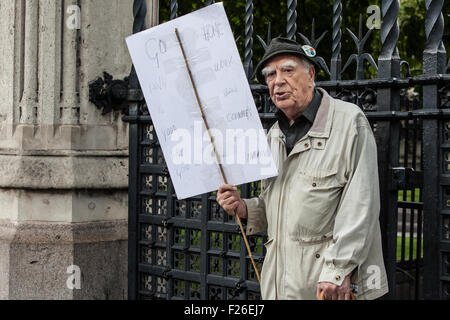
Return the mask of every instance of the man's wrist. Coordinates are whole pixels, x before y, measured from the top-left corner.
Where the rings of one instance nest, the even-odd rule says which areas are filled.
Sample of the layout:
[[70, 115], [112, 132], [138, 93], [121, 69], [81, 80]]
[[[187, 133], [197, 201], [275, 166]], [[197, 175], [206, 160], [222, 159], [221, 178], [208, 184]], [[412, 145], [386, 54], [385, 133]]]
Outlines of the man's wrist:
[[243, 205], [243, 216], [240, 218], [247, 219], [248, 217], [248, 212], [246, 202], [241, 199], [241, 201]]

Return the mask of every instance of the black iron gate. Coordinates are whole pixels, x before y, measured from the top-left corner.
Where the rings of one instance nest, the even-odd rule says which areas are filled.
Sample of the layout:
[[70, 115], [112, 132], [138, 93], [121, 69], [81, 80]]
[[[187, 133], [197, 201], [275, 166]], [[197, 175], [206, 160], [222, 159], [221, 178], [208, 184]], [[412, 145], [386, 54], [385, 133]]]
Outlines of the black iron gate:
[[[377, 63], [364, 50], [365, 37], [353, 37], [358, 52], [353, 58], [357, 64], [355, 80], [341, 80], [341, 69], [342, 3], [336, 0], [333, 5], [332, 30], [332, 53], [330, 67], [325, 66], [330, 80], [316, 83], [335, 97], [361, 106], [372, 125], [377, 141], [382, 205], [380, 218], [383, 237], [383, 247], [390, 288], [387, 298], [418, 299], [450, 299], [450, 77], [447, 73], [446, 53], [442, 40], [444, 25], [442, 10], [443, 1], [425, 1], [426, 13], [425, 29], [427, 38], [423, 61], [423, 75], [414, 77], [409, 76], [408, 64], [400, 59], [396, 46], [399, 35], [398, 18], [400, 1], [382, 1], [383, 21], [381, 27], [382, 48]], [[134, 70], [127, 81], [129, 110], [124, 120], [129, 122], [130, 145], [129, 206], [129, 299], [260, 299], [259, 287], [236, 222], [220, 210], [213, 193], [180, 201], [176, 198], [159, 144], [136, 78]], [[253, 74], [253, 0], [247, 0], [245, 7], [245, 31], [244, 66], [250, 80]], [[267, 87], [252, 83], [251, 88], [265, 129], [274, 122], [274, 107], [269, 98]], [[287, 0], [287, 15], [286, 34], [293, 39], [296, 33], [297, 0]], [[145, 0], [135, 0], [134, 7], [135, 20], [134, 33], [145, 29]], [[264, 235], [248, 238], [259, 269], [264, 259]], [[258, 196], [260, 185], [256, 182], [239, 187], [243, 197]], [[377, 71], [377, 79], [364, 79], [364, 60], [370, 62]], [[170, 0], [171, 19], [177, 17], [178, 1]], [[422, 90], [422, 95], [414, 96], [414, 90]]]

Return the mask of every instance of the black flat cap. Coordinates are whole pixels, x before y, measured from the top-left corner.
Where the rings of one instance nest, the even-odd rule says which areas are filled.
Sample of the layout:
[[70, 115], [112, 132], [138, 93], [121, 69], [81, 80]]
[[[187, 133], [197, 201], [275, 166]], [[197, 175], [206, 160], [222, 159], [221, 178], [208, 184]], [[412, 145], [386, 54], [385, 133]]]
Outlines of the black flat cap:
[[320, 66], [316, 59], [316, 53], [315, 49], [308, 45], [302, 45], [293, 40], [281, 37], [277, 37], [272, 40], [269, 45], [262, 59], [259, 63], [256, 68], [256, 76], [258, 80], [261, 84], [266, 84], [265, 79], [261, 72], [267, 62], [272, 58], [277, 55], [282, 54], [293, 54], [300, 57], [305, 58], [315, 66], [316, 74], [320, 71]]

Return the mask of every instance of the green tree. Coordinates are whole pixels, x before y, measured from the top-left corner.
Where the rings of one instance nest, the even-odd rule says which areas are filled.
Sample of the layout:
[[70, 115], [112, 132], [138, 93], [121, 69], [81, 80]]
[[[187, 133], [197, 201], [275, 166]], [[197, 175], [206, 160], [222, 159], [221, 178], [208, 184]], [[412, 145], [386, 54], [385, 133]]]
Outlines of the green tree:
[[[409, 63], [412, 75], [421, 75], [423, 50], [426, 41], [425, 28], [425, 0], [401, 0], [398, 22], [400, 31], [398, 44], [398, 48], [401, 59]], [[327, 31], [318, 48], [318, 52], [330, 66], [332, 43], [332, 14], [333, 0], [299, 0], [297, 6], [297, 30], [309, 38], [311, 37], [313, 18], [315, 22], [315, 38], [317, 39], [323, 32]], [[286, 1], [254, 0], [254, 31], [253, 62], [255, 66], [265, 51], [255, 36], [259, 35], [264, 41], [267, 37], [268, 26], [271, 22], [271, 37], [286, 35], [286, 18], [287, 14]], [[362, 35], [367, 32], [366, 22], [370, 15], [366, 9], [371, 5], [378, 5], [381, 9], [381, 1], [365, 0], [360, 1], [353, 0], [349, 1], [342, 1], [343, 8], [342, 13], [342, 36], [341, 43], [342, 67], [346, 62], [350, 55], [357, 52], [356, 47], [346, 28], [350, 29], [354, 34], [358, 36], [360, 14], [362, 21]], [[245, 19], [245, 0], [222, 0], [228, 16], [242, 58], [244, 57]], [[371, 53], [376, 63], [381, 47], [380, 30], [374, 29], [365, 47], [365, 52]], [[179, 1], [178, 17], [201, 8], [206, 4], [206, 0], [196, 0], [192, 1]], [[170, 0], [160, 1], [160, 12], [161, 22], [169, 21], [170, 12]], [[343, 79], [353, 79], [357, 68], [353, 62], [343, 75]], [[446, 13], [450, 11], [450, 1], [444, 4], [443, 10], [445, 22], [445, 31], [448, 31], [448, 17]], [[365, 71], [365, 77], [376, 77], [376, 70], [367, 64]], [[323, 72], [319, 76], [319, 80], [328, 79]], [[448, 37], [444, 35], [444, 44], [448, 45]], [[302, 41], [298, 35], [297, 40]]]

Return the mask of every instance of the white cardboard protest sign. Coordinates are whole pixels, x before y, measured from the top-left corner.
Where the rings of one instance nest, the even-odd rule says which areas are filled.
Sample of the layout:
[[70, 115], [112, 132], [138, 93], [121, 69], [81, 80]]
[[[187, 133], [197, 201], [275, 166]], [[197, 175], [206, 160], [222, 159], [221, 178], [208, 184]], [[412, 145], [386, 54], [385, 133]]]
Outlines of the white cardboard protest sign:
[[222, 3], [217, 3], [129, 37], [126, 40], [140, 83], [171, 177], [178, 199], [182, 199], [216, 190], [224, 182], [194, 92], [180, 46], [175, 33], [177, 27], [180, 36], [211, 134], [228, 183], [237, 185], [275, 176], [278, 172], [270, 151], [226, 14]]

